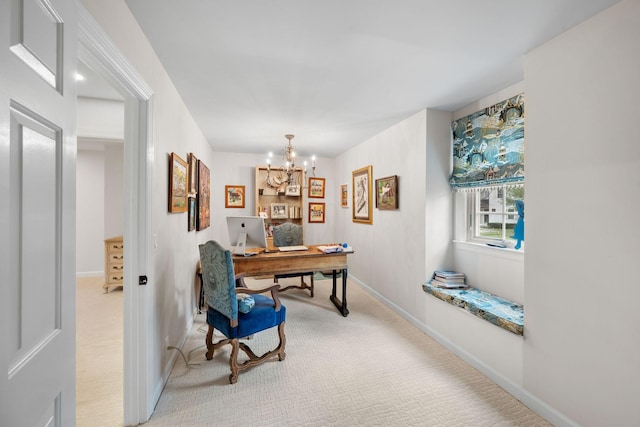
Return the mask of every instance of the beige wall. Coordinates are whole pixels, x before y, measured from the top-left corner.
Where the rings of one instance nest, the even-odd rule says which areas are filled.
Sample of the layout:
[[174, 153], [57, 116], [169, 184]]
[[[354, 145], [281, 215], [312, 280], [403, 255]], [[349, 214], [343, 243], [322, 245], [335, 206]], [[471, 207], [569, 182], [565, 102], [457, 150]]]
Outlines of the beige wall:
[[620, 3], [541, 46], [526, 56], [525, 75], [527, 102], [526, 137], [526, 196], [525, 312], [524, 385], [525, 389], [582, 426], [640, 426], [638, 399], [640, 395], [640, 285], [638, 213], [640, 209], [640, 145], [636, 131], [640, 109], [638, 98], [640, 91], [640, 1], [628, 0]]

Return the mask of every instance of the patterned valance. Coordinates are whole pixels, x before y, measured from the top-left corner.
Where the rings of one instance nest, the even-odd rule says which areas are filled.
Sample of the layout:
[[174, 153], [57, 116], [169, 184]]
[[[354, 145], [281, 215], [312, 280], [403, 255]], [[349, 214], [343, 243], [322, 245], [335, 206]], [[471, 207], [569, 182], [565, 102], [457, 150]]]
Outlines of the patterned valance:
[[518, 95], [452, 122], [453, 150], [453, 169], [450, 182], [453, 187], [472, 187], [524, 181], [524, 94]]

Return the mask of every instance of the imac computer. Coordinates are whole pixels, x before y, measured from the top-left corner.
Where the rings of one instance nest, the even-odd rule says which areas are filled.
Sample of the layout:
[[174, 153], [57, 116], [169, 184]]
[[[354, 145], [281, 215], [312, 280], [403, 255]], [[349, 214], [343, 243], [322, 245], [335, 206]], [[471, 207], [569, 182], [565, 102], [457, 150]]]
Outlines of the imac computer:
[[238, 255], [255, 255], [261, 251], [247, 251], [247, 249], [258, 249], [265, 250], [267, 246], [264, 224], [264, 218], [257, 216], [229, 216], [227, 219], [227, 224], [230, 244], [232, 253]]

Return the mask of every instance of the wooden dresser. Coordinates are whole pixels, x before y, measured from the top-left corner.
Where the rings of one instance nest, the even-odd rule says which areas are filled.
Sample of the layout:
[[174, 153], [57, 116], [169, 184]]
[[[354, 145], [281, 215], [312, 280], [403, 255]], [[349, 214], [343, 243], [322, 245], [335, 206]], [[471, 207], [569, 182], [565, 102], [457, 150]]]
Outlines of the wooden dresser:
[[106, 294], [111, 286], [112, 287], [123, 286], [123, 262], [124, 258], [123, 247], [123, 236], [117, 236], [105, 240], [105, 282], [103, 286]]

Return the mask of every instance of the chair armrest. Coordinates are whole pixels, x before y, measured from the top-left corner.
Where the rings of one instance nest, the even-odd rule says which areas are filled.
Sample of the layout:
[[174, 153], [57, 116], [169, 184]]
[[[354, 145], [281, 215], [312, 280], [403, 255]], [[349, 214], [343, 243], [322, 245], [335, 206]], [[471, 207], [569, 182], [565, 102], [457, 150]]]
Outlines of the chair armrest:
[[273, 284], [272, 286], [265, 288], [257, 289], [253, 289], [242, 287], [236, 287], [235, 289], [236, 293], [254, 294], [258, 294], [270, 292], [271, 293], [271, 297], [274, 301], [275, 305], [275, 310], [279, 312], [281, 304], [278, 296], [280, 285], [278, 284]]
[[247, 288], [244, 278], [246, 275], [246, 273], [236, 273], [234, 277], [236, 285], [236, 287], [238, 287]]

